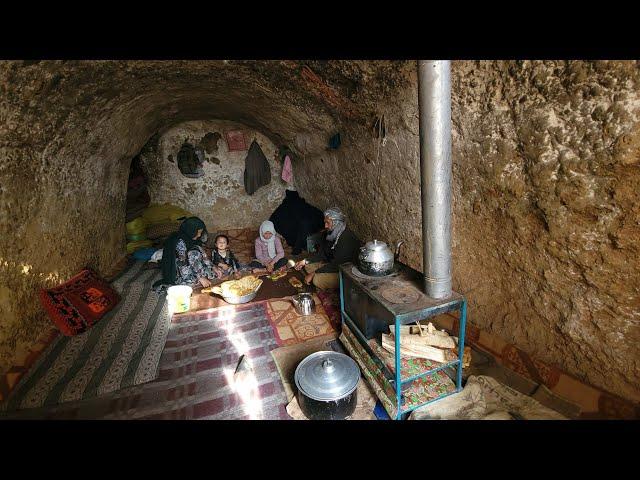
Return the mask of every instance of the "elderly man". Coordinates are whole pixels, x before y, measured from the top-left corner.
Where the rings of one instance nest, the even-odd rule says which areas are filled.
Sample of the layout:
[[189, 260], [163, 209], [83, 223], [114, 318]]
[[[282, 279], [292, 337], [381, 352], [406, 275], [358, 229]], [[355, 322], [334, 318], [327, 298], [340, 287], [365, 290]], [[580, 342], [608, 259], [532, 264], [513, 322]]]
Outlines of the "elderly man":
[[304, 281], [308, 284], [312, 283], [319, 289], [335, 289], [339, 287], [338, 266], [344, 263], [357, 261], [358, 254], [361, 243], [351, 230], [346, 227], [346, 217], [338, 207], [331, 207], [324, 212], [324, 224], [327, 234], [319, 246], [317, 255], [297, 262], [295, 268], [299, 270], [304, 267], [307, 274]]

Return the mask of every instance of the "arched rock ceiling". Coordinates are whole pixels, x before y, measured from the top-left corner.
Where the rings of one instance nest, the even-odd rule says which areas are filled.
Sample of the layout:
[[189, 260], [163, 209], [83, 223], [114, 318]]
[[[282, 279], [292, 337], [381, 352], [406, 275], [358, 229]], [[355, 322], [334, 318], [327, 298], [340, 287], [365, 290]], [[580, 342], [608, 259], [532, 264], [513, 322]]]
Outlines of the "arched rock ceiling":
[[[136, 129], [132, 132], [148, 137], [159, 129], [184, 120], [223, 118], [239, 121], [260, 130], [277, 142], [294, 143], [295, 135], [306, 132], [323, 138], [344, 121], [363, 123], [369, 121], [377, 101], [389, 93], [389, 89], [401, 87], [407, 82], [407, 71], [416, 66], [411, 62], [313, 61], [309, 62], [287, 61], [46, 61], [42, 62], [7, 62], [0, 65], [0, 77], [3, 90], [2, 111], [10, 116], [6, 120], [12, 127], [2, 142], [43, 147], [56, 136], [75, 127], [97, 132], [93, 128], [111, 120], [117, 122], [120, 117], [136, 117]], [[31, 126], [41, 123], [41, 135], [35, 135]]]

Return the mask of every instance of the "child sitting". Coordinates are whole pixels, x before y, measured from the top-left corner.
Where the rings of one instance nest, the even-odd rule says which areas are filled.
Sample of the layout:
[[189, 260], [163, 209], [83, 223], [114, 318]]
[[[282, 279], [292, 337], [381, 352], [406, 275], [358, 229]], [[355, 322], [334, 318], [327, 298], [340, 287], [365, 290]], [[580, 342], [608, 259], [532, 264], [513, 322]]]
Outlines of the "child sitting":
[[236, 258], [233, 253], [228, 247], [229, 241], [227, 235], [216, 235], [215, 242], [215, 248], [213, 249], [212, 256], [213, 264], [217, 266], [222, 271], [224, 276], [236, 273], [241, 269], [241, 265]]
[[249, 267], [253, 269], [253, 273], [263, 273], [265, 270], [270, 273], [276, 270], [286, 268], [287, 260], [284, 255], [284, 250], [280, 239], [277, 237], [273, 223], [270, 221], [265, 221], [260, 225], [259, 236], [255, 241], [255, 253], [256, 259], [249, 264]]

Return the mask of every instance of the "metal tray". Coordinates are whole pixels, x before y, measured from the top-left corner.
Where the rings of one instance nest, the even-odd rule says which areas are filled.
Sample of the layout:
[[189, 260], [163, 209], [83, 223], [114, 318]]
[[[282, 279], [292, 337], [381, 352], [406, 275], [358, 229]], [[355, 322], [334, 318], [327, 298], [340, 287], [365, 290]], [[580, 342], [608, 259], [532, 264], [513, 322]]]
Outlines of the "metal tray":
[[237, 297], [239, 296], [226, 296], [220, 295], [227, 303], [234, 304], [240, 304], [247, 303], [255, 298], [258, 292], [259, 288], [257, 290], [253, 292], [243, 296]]
[[240, 304], [247, 303], [254, 299], [263, 283], [260, 279], [260, 283], [256, 289], [252, 292], [248, 294], [241, 296], [225, 296], [219, 291], [221, 287], [217, 286], [211, 288], [210, 292], [215, 294], [223, 298], [227, 303], [232, 304]]

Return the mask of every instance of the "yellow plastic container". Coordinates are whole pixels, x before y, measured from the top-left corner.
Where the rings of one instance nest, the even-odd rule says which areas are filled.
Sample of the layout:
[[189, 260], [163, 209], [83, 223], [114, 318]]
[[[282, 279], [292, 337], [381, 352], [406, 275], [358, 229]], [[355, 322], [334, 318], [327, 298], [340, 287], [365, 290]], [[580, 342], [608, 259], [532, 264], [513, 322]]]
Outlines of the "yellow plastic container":
[[188, 311], [190, 308], [190, 301], [193, 287], [181, 285], [175, 285], [177, 286], [172, 286], [167, 289], [167, 293], [168, 309], [170, 314], [181, 313]]

